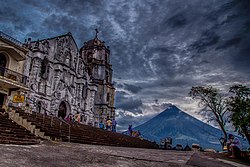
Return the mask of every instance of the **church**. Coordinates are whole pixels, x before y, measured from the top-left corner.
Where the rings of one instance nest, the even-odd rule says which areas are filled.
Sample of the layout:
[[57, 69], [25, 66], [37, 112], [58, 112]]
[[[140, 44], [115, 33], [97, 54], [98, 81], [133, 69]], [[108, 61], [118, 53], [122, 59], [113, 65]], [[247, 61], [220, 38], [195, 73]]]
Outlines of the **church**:
[[[27, 110], [47, 114], [51, 114], [59, 117], [64, 118], [70, 114], [80, 114], [82, 123], [94, 126], [98, 126], [99, 122], [115, 118], [115, 110], [114, 103], [115, 89], [112, 80], [112, 76], [113, 72], [110, 60], [110, 51], [108, 46], [98, 38], [98, 31], [96, 28], [96, 33], [94, 39], [85, 42], [81, 48], [78, 48], [76, 43], [71, 33], [41, 40], [33, 41], [29, 38], [24, 44], [1, 32], [0, 39], [0, 62], [1, 70], [0, 85], [1, 105], [7, 107], [21, 107]], [[12, 75], [22, 76], [25, 80], [25, 85], [22, 84], [14, 89], [10, 86], [6, 86], [6, 78], [13, 83], [17, 82], [15, 77], [9, 78], [4, 74], [8, 69], [16, 72]], [[18, 70], [16, 67], [10, 64], [12, 59], [20, 66]], [[21, 54], [19, 60], [13, 56], [17, 56]], [[13, 54], [13, 50], [21, 50], [15, 52], [16, 55]], [[16, 100], [19, 97], [26, 100]]]

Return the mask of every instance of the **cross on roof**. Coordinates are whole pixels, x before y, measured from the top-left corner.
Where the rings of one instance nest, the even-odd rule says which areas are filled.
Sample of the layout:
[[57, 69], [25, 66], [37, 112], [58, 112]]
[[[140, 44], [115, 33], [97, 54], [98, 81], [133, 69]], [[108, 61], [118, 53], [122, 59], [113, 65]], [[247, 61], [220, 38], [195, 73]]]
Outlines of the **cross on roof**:
[[97, 28], [94, 30], [96, 31], [96, 35], [95, 38], [97, 38], [99, 32]]

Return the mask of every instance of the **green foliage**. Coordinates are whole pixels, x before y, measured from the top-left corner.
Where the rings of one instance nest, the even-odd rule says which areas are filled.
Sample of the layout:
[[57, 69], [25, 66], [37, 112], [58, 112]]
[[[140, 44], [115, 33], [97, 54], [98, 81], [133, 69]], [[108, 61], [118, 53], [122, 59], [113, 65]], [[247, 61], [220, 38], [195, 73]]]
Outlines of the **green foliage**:
[[231, 118], [231, 120], [236, 129], [236, 131], [243, 136], [245, 135], [248, 139], [249, 142], [250, 136], [249, 138], [250, 119], [250, 88], [245, 87], [247, 86], [239, 85], [235, 85], [231, 87], [229, 92], [233, 93], [234, 95], [230, 97], [229, 96], [228, 105], [228, 110], [232, 113]]

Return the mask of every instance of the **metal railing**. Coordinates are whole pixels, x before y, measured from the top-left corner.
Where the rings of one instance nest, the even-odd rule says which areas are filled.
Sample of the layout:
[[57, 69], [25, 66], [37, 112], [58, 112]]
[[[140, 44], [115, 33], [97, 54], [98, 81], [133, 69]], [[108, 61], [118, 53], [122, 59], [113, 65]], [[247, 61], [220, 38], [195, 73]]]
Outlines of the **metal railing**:
[[19, 73], [4, 67], [0, 66], [0, 76], [2, 76], [12, 80], [18, 83], [19, 84], [26, 86], [27, 86], [28, 81], [28, 77]]
[[[62, 125], [63, 123], [67, 125], [68, 127], [68, 142], [70, 142], [71, 128], [71, 124], [70, 124], [64, 120], [59, 118], [58, 117], [53, 114], [55, 113], [50, 112], [50, 111], [43, 107], [35, 101], [27, 97], [26, 96], [26, 100], [30, 100], [28, 101], [31, 102], [36, 106], [40, 106], [42, 110], [43, 109], [44, 110], [46, 114], [43, 114], [43, 127], [45, 124], [45, 119], [46, 115], [48, 118], [49, 116], [51, 120], [50, 124], [52, 128], [54, 122], [54, 124], [55, 124], [54, 120], [56, 119], [60, 121], [59, 126], [59, 133], [61, 136], [62, 129]], [[36, 117], [37, 119], [38, 113], [38, 112], [35, 112]], [[48, 112], [49, 114], [49, 115], [47, 114]]]
[[8, 40], [17, 45], [22, 47], [23, 45], [23, 43], [10, 36], [6, 34], [1, 31], [0, 32], [0, 37], [1, 37]]

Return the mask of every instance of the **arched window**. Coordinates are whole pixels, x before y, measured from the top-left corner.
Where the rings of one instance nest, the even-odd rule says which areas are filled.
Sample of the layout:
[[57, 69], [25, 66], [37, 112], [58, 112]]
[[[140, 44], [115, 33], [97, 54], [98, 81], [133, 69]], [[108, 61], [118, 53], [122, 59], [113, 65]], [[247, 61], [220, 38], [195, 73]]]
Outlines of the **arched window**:
[[48, 79], [49, 71], [49, 60], [45, 57], [42, 62], [41, 65], [41, 77], [44, 79]]
[[108, 92], [107, 95], [107, 99], [106, 97], [107, 101], [108, 103], [110, 99], [110, 94]]
[[4, 74], [7, 62], [6, 56], [5, 55], [0, 53], [0, 75], [3, 76]]
[[5, 67], [6, 67], [7, 60], [5, 55], [1, 53], [0, 54], [0, 66]]
[[65, 102], [61, 102], [59, 106], [58, 117], [61, 117], [63, 120], [66, 116], [67, 111], [66, 104]]

